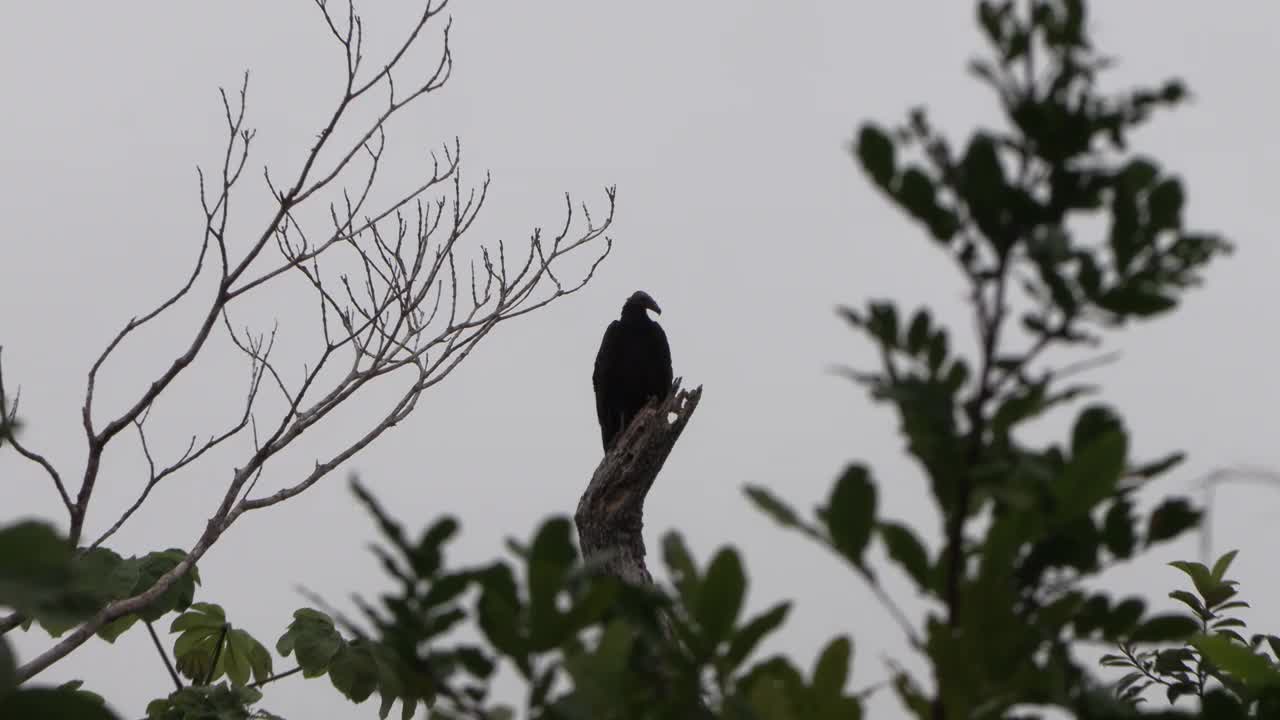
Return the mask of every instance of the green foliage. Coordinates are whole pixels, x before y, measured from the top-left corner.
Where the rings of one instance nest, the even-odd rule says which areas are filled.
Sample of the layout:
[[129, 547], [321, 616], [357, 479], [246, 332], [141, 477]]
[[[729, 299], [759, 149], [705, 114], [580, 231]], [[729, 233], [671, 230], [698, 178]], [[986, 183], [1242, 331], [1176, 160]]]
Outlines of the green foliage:
[[[32, 520], [0, 528], [0, 606], [6, 606], [27, 616], [26, 627], [34, 621], [56, 638], [111, 602], [138, 594], [151, 588], [159, 578], [185, 558], [185, 551], [175, 549], [150, 553], [141, 557], [123, 558], [109, 549], [100, 547], [77, 551], [49, 525]], [[194, 567], [138, 614], [130, 614], [104, 626], [98, 635], [111, 642], [141, 618], [153, 621], [171, 612], [184, 609], [191, 603], [200, 576]]]
[[74, 548], [48, 524], [34, 521], [24, 521], [0, 529], [0, 604], [27, 616], [48, 619], [51, 623], [72, 624], [89, 616], [96, 608], [94, 598], [82, 592], [75, 582]]
[[[1170, 706], [1185, 697], [1197, 698], [1207, 718], [1272, 718], [1280, 707], [1280, 637], [1269, 635], [1244, 636], [1246, 624], [1231, 612], [1249, 607], [1248, 603], [1238, 598], [1238, 583], [1225, 576], [1238, 551], [1233, 550], [1219, 557], [1211, 568], [1198, 562], [1176, 561], [1169, 564], [1190, 578], [1191, 590], [1173, 590], [1168, 596], [1190, 609], [1194, 616], [1189, 627], [1167, 637], [1134, 635], [1118, 645], [1119, 653], [1103, 656], [1102, 666], [1127, 670], [1115, 687], [1116, 696], [1136, 706], [1147, 701], [1144, 695], [1148, 689], [1162, 689]], [[1180, 640], [1176, 647], [1142, 648], [1142, 644], [1163, 643]]]
[[[380, 596], [378, 605], [360, 603], [375, 632], [360, 636], [375, 662], [383, 662], [383, 675], [365, 672], [361, 693], [394, 679], [402, 696], [432, 705], [433, 718], [515, 717], [516, 707], [489, 701], [490, 683], [497, 667], [505, 662], [523, 678], [528, 689], [523, 716], [549, 719], [707, 717], [778, 719], [858, 717], [860, 702], [845, 690], [852, 648], [847, 638], [826, 649], [808, 682], [785, 657], [751, 662], [760, 645], [785, 622], [791, 604], [782, 602], [755, 615], [745, 615], [747, 576], [738, 553], [729, 547], [716, 552], [705, 566], [699, 566], [675, 532], [663, 538], [663, 558], [675, 585], [670, 595], [648, 585], [632, 585], [598, 570], [609, 558], [584, 564], [573, 542], [570, 520], [558, 516], [545, 521], [527, 542], [508, 541], [516, 562], [500, 560], [478, 568], [450, 569], [444, 548], [458, 524], [447, 517], [428, 528], [419, 543], [408, 543], [403, 529], [357, 484], [355, 492], [376, 519], [389, 547], [376, 550], [385, 570], [398, 582], [400, 593]], [[281, 654], [295, 653], [306, 675], [335, 674], [346, 641], [326, 614], [301, 610], [278, 646]], [[479, 627], [485, 646], [453, 642], [449, 631], [469, 620]], [[411, 700], [403, 705], [406, 718], [415, 706]], [[391, 706], [384, 695], [383, 713]]]
[[175, 641], [173, 651], [176, 668], [180, 673], [198, 684], [208, 684], [225, 675], [234, 687], [247, 685], [251, 674], [255, 682], [262, 683], [272, 675], [272, 658], [267, 649], [247, 632], [228, 623], [222, 607], [209, 603], [196, 603], [171, 623], [169, 631], [181, 633]]
[[377, 691], [381, 697], [380, 717], [387, 717], [395, 701], [400, 700], [403, 706], [403, 716], [407, 718], [413, 714], [421, 697], [406, 685], [406, 669], [400, 667], [395, 653], [389, 648], [359, 636], [348, 638], [339, 632], [332, 618], [317, 610], [305, 608], [295, 612], [293, 621], [277, 643], [277, 651], [284, 656], [294, 655], [305, 677], [318, 677], [327, 674], [332, 685], [352, 702], [361, 703]]
[[[1127, 139], [1158, 110], [1177, 106], [1187, 94], [1178, 80], [1118, 93], [1103, 93], [1098, 78], [1110, 63], [1093, 48], [1084, 0], [1005, 0], [978, 2], [977, 21], [992, 50], [970, 70], [994, 91], [1005, 123], [976, 130], [956, 147], [917, 109], [897, 128], [865, 123], [850, 147], [873, 187], [921, 228], [969, 284], [976, 339], [960, 343], [928, 308], [903, 309], [884, 299], [839, 313], [879, 351], [879, 368], [844, 373], [894, 410], [907, 452], [925, 475], [943, 538], [930, 548], [916, 528], [880, 515], [875, 474], [864, 464], [849, 464], [811, 518], [760, 486], [745, 489], [750, 501], [784, 528], [799, 532], [839, 556], [877, 592], [931, 671], [922, 679], [892, 661], [888, 683], [908, 715], [925, 720], [1012, 720], [1029, 717], [1027, 707], [1058, 709], [1083, 720], [1134, 717], [1148, 690], [1163, 689], [1169, 705], [1194, 697], [1204, 718], [1280, 718], [1280, 636], [1245, 636], [1235, 582], [1226, 577], [1234, 552], [1213, 563], [1173, 562], [1193, 586], [1169, 594], [1192, 613], [1151, 612], [1144, 600], [1096, 590], [1098, 573], [1195, 527], [1200, 513], [1186, 498], [1163, 498], [1148, 515], [1138, 512], [1134, 493], [1182, 462], [1181, 452], [1146, 460], [1132, 456], [1132, 434], [1117, 409], [1099, 400], [1079, 406], [1098, 389], [1071, 381], [1079, 366], [1050, 364], [1053, 350], [1097, 346], [1104, 332], [1176, 310], [1212, 260], [1231, 249], [1221, 237], [1185, 227], [1185, 185], [1152, 158], [1130, 152]], [[623, 581], [608, 572], [612, 557], [580, 559], [569, 518], [550, 518], [506, 557], [477, 567], [451, 568], [445, 551], [460, 523], [445, 516], [414, 538], [358, 484], [353, 491], [378, 524], [385, 545], [373, 549], [396, 589], [359, 603], [365, 627], [314, 608], [299, 609], [275, 646], [307, 678], [323, 677], [353, 703], [378, 695], [381, 719], [399, 702], [403, 719], [427, 705], [433, 718], [513, 718], [518, 708], [491, 700], [491, 683], [500, 666], [515, 671], [526, 687], [522, 716], [540, 720], [698, 718], [797, 720], [862, 717], [862, 697], [848, 690], [855, 644], [843, 635], [828, 642], [807, 674], [784, 656], [755, 657], [792, 611], [787, 601], [748, 614], [748, 573], [737, 551], [725, 546], [700, 565], [676, 532], [664, 536], [661, 553], [673, 587]], [[166, 720], [264, 718], [259, 687], [275, 679], [270, 652], [211, 603], [193, 603], [199, 577], [194, 567], [145, 608], [102, 627], [98, 635], [111, 642], [140, 619], [150, 624], [173, 612], [175, 668], [194, 683], [148, 705], [147, 716]], [[57, 636], [114, 600], [143, 592], [185, 560], [179, 549], [126, 558], [104, 548], [76, 550], [46, 525], [23, 523], [0, 530], [0, 601]], [[0, 639], [0, 716], [111, 716], [93, 695], [77, 688], [17, 689], [13, 655]], [[918, 628], [894, 605], [868, 550], [877, 542], [930, 608]], [[1094, 680], [1076, 654], [1085, 643], [1117, 645], [1101, 665], [1128, 671], [1111, 690]], [[1055, 442], [1028, 444], [1026, 429], [1055, 412], [1070, 414], [1070, 431]], [[0, 399], [1, 441], [17, 426]], [[1082, 235], [1083, 219], [1101, 219], [1101, 237]], [[1143, 717], [1194, 717], [1173, 708]]]
[[[997, 718], [1024, 704], [1058, 707], [1086, 718], [1125, 710], [1100, 700], [1074, 650], [1082, 643], [1103, 640], [1131, 643], [1185, 641], [1200, 625], [1185, 615], [1151, 615], [1140, 597], [1120, 598], [1083, 588], [1101, 570], [1193, 528], [1200, 514], [1183, 498], [1168, 498], [1146, 517], [1136, 511], [1131, 494], [1181, 461], [1180, 452], [1147, 463], [1131, 457], [1131, 433], [1115, 409], [1101, 402], [1076, 409], [1069, 438], [1037, 448], [1024, 443], [1024, 427], [1097, 391], [1066, 380], [1073, 370], [1048, 364], [1054, 348], [1098, 344], [1100, 331], [1174, 310], [1211, 260], [1230, 249], [1224, 239], [1184, 227], [1184, 185], [1150, 157], [1128, 154], [1127, 137], [1158, 109], [1175, 106], [1186, 96], [1179, 81], [1110, 95], [1099, 90], [1098, 77], [1108, 64], [1088, 40], [1086, 5], [1078, 0], [979, 2], [977, 19], [992, 47], [992, 57], [972, 63], [974, 75], [995, 90], [1006, 125], [976, 130], [956, 151], [918, 109], [897, 129], [865, 124], [852, 147], [871, 184], [927, 232], [971, 286], [977, 352], [969, 357], [955, 352], [949, 331], [925, 308], [903, 313], [892, 301], [872, 300], [863, 309], [841, 308], [841, 315], [880, 350], [880, 369], [844, 373], [895, 409], [908, 452], [924, 470], [943, 531], [942, 546], [932, 553], [909, 527], [878, 515], [872, 472], [857, 464], [842, 474], [812, 523], [762, 488], [748, 488], [749, 499], [785, 527], [799, 531], [848, 559], [873, 585], [880, 582], [867, 565], [868, 542], [879, 537], [892, 561], [939, 610], [908, 632], [930, 661], [934, 682], [921, 682], [901, 671], [893, 684], [906, 710], [918, 718]], [[1101, 215], [1107, 223], [1105, 238], [1084, 237], [1077, 219]]]
[[0, 718], [73, 718], [77, 720], [118, 720], [118, 716], [105, 707], [101, 696], [78, 689], [78, 681], [58, 688], [23, 688], [5, 693], [0, 690]]
[[[94, 567], [97, 576], [113, 578], [110, 582], [100, 583], [99, 587], [113, 592], [99, 596], [101, 604], [114, 600], [137, 595], [151, 589], [158, 580], [185, 559], [187, 553], [180, 549], [172, 548], [167, 550], [152, 552], [140, 557], [123, 558], [107, 550]], [[103, 626], [98, 632], [98, 636], [111, 643], [140, 620], [154, 622], [172, 612], [185, 610], [193, 601], [196, 587], [200, 582], [199, 570], [192, 565], [188, 571], [141, 611], [123, 616]], [[52, 635], [64, 631], [67, 627], [52, 627], [42, 622]]]
[[254, 710], [249, 707], [261, 700], [263, 694], [256, 689], [220, 683], [216, 685], [191, 686], [175, 691], [166, 698], [155, 700], [148, 704], [146, 711], [148, 720], [283, 720], [264, 710]]

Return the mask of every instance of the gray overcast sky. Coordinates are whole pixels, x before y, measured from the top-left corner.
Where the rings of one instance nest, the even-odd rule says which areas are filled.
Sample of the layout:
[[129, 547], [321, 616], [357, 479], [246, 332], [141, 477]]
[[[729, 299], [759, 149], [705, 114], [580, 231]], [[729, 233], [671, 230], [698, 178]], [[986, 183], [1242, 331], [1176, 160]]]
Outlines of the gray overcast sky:
[[[873, 465], [887, 516], [928, 523], [925, 483], [903, 456], [893, 415], [826, 370], [835, 363], [870, 364], [872, 353], [832, 313], [833, 306], [884, 295], [964, 321], [961, 287], [943, 256], [866, 184], [844, 148], [860, 120], [896, 121], [919, 102], [954, 133], [995, 119], [992, 97], [962, 70], [980, 46], [970, 1], [634, 3], [459, 1], [452, 5], [456, 69], [449, 86], [391, 132], [397, 159], [382, 179], [388, 189], [412, 183], [427, 149], [460, 135], [469, 178], [493, 172], [493, 191], [473, 238], [518, 241], [535, 225], [558, 226], [565, 191], [600, 208], [605, 184], [620, 188], [615, 251], [583, 293], [498, 329], [454, 376], [428, 393], [415, 415], [349, 464], [412, 527], [448, 511], [464, 520], [455, 560], [480, 561], [499, 553], [505, 535], [525, 536], [547, 513], [570, 513], [600, 453], [588, 375], [600, 335], [631, 290], [644, 287], [660, 302], [678, 374], [706, 388], [703, 402], [649, 500], [646, 532], [651, 549], [667, 528], [680, 528], [702, 559], [723, 542], [744, 549], [752, 581], [751, 607], [794, 596], [799, 605], [774, 648], [792, 652], [806, 668], [821, 642], [839, 632], [855, 636], [857, 686], [885, 679], [884, 656], [907, 657], [900, 634], [860, 582], [817, 549], [776, 529], [741, 498], [743, 483], [765, 484], [804, 509], [819, 503], [844, 462], [859, 458]], [[86, 456], [78, 414], [88, 365], [119, 326], [173, 289], [195, 255], [200, 226], [193, 167], [214, 162], [221, 150], [221, 111], [215, 90], [251, 68], [249, 119], [259, 133], [233, 231], [250, 233], [265, 215], [262, 163], [288, 174], [317, 132], [339, 89], [340, 56], [311, 3], [6, 3], [7, 37], [0, 51], [6, 111], [0, 114], [1, 340], [9, 386], [21, 385], [27, 442], [75, 477]], [[1280, 164], [1279, 116], [1270, 75], [1280, 59], [1280, 3], [1214, 4], [1182, 1], [1093, 4], [1096, 37], [1123, 61], [1109, 79], [1117, 86], [1181, 75], [1195, 92], [1195, 103], [1154, 123], [1136, 142], [1188, 180], [1191, 224], [1227, 233], [1240, 247], [1173, 318], [1129, 331], [1116, 341], [1124, 360], [1095, 374], [1135, 430], [1139, 454], [1186, 448], [1193, 459], [1158, 489], [1183, 492], [1214, 466], [1242, 463], [1280, 467], [1272, 417], [1279, 403], [1273, 323], [1257, 309], [1270, 300], [1280, 253], [1269, 232]], [[303, 599], [293, 590], [299, 583], [340, 604], [353, 591], [371, 595], [387, 585], [365, 544], [376, 534], [337, 473], [292, 502], [242, 519], [201, 563], [202, 599], [223, 603], [233, 621], [271, 646]], [[192, 544], [237, 458], [226, 453], [161, 487], [113, 546], [125, 554]], [[134, 629], [111, 647], [95, 640], [39, 677], [45, 683], [80, 677], [128, 717], [170, 687], [144, 632]], [[168, 457], [233, 413], [244, 386], [244, 363], [218, 344], [154, 415], [156, 453]], [[1234, 570], [1254, 608], [1280, 608], [1270, 549], [1280, 493], [1235, 487], [1219, 493], [1214, 548], [1243, 548]], [[129, 346], [105, 372], [99, 409], [123, 402], [190, 334], [182, 312]], [[266, 331], [280, 317], [282, 352], [299, 367], [316, 338], [309, 297], [264, 292], [236, 321]], [[35, 515], [66, 524], [47, 478], [0, 451], [0, 523]], [[377, 704], [351, 706], [325, 683], [289, 679], [269, 694], [266, 707], [287, 717], [374, 718]], [[129, 441], [108, 462], [88, 521], [91, 535], [105, 526], [142, 486], [142, 456]], [[1115, 590], [1148, 590], [1157, 604], [1180, 577], [1162, 562], [1197, 555], [1191, 540], [1147, 556], [1106, 577]], [[386, 56], [416, 3], [365, 3], [370, 58]], [[263, 486], [281, 487], [358, 423], [359, 412], [268, 469]], [[25, 659], [51, 643], [35, 631], [16, 640]], [[1276, 615], [1254, 610], [1259, 629], [1280, 630]], [[897, 705], [883, 694], [876, 716], [896, 717]]]

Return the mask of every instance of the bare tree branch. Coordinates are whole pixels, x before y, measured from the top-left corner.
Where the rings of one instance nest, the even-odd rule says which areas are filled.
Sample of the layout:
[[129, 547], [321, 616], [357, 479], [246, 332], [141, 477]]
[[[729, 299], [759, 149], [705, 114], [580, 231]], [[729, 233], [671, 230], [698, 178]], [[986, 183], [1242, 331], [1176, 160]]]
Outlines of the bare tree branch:
[[[0, 436], [0, 440], [4, 440], [26, 459], [39, 465], [51, 479], [64, 505], [69, 513], [74, 513], [72, 502], [60, 474], [45, 457], [28, 449], [17, 439], [16, 434], [10, 430], [15, 424], [18, 402], [15, 398], [12, 408], [7, 407], [7, 397], [5, 388], [2, 358], [0, 358], [0, 429], [4, 434]], [[0, 354], [4, 348], [0, 346]], [[1, 632], [10, 628], [2, 628]]]
[[[107, 623], [138, 611], [184, 576], [243, 513], [276, 505], [307, 490], [412, 413], [423, 393], [449, 375], [495, 327], [573, 293], [585, 285], [613, 247], [606, 234], [614, 219], [615, 188], [606, 188], [607, 211], [598, 223], [584, 206], [579, 214], [566, 195], [566, 215], [559, 233], [549, 242], [535, 229], [524, 262], [509, 262], [505, 244], [467, 243], [469, 231], [488, 197], [489, 176], [473, 187], [463, 183], [459, 140], [431, 156], [430, 174], [403, 191], [387, 195], [374, 192], [389, 136], [388, 122], [408, 106], [441, 88], [453, 69], [447, 21], [440, 32], [442, 47], [438, 61], [417, 81], [405, 85], [408, 52], [446, 5], [430, 1], [390, 58], [372, 75], [363, 74], [363, 23], [350, 3], [344, 16], [332, 14], [323, 0], [316, 0], [328, 31], [340, 43], [345, 61], [340, 99], [291, 180], [278, 186], [266, 168], [262, 174], [274, 205], [265, 224], [245, 242], [228, 238], [232, 193], [242, 179], [254, 133], [245, 126], [248, 73], [237, 96], [221, 93], [227, 140], [217, 171], [197, 170], [204, 227], [195, 265], [178, 290], [146, 314], [130, 320], [110, 342], [89, 370], [81, 418], [89, 447], [83, 478], [73, 501], [51, 466], [44, 462], [71, 515], [71, 541], [79, 543], [106, 447], [127, 427], [135, 428], [147, 465], [147, 481], [138, 497], [89, 547], [102, 545], [132, 517], [159, 483], [183, 471], [214, 448], [248, 435], [252, 445], [225, 481], [225, 492], [183, 561], [138, 595], [114, 601], [17, 671], [21, 683], [73, 651]], [[168, 387], [192, 365], [211, 339], [223, 330], [250, 366], [243, 410], [218, 431], [194, 434], [175, 460], [162, 465], [147, 433], [147, 418]], [[210, 275], [213, 291], [200, 307], [193, 338], [144, 389], [106, 422], [94, 422], [94, 389], [105, 363], [134, 331], [187, 298], [194, 301], [199, 278]], [[242, 307], [248, 292], [294, 272], [317, 303], [321, 345], [303, 366], [300, 381], [272, 358], [278, 327], [265, 334], [236, 324], [237, 316], [263, 317], [262, 307]], [[360, 427], [302, 477], [284, 479], [271, 493], [255, 496], [254, 489], [274, 458], [368, 387], [400, 385], [375, 421]], [[283, 408], [259, 404], [263, 379], [283, 397]], [[370, 198], [388, 196], [390, 202], [370, 208]], [[334, 149], [335, 135], [356, 138]], [[327, 206], [327, 224], [311, 226]], [[351, 129], [353, 116], [374, 118]], [[470, 278], [459, 278], [458, 265], [472, 269]], [[386, 87], [383, 101], [372, 89]]]

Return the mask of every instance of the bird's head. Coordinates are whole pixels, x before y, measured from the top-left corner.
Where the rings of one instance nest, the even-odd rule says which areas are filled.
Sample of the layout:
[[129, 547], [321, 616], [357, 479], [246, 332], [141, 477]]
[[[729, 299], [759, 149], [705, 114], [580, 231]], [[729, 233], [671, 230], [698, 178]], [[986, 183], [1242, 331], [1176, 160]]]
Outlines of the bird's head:
[[623, 314], [636, 313], [643, 315], [645, 310], [651, 310], [657, 314], [661, 314], [661, 310], [657, 303], [647, 292], [637, 290], [626, 301], [623, 306]]

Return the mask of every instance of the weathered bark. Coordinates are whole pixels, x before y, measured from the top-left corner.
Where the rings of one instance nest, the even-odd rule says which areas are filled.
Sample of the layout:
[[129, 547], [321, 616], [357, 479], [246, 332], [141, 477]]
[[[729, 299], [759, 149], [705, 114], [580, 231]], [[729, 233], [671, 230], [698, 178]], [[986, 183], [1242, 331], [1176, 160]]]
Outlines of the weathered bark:
[[581, 549], [585, 560], [604, 557], [603, 571], [631, 583], [640, 584], [653, 583], [645, 562], [645, 546], [642, 532], [644, 501], [666, 460], [697, 406], [702, 392], [701, 386], [691, 390], [680, 390], [681, 379], [677, 377], [665, 401], [648, 404], [617, 438], [612, 449], [605, 455], [580, 499], [575, 517]]
[[[645, 562], [645, 546], [643, 536], [643, 509], [645, 498], [698, 404], [702, 390], [701, 386], [688, 391], [680, 389], [681, 378], [676, 378], [668, 395], [663, 401], [647, 404], [617, 438], [598, 466], [580, 500], [575, 516], [581, 550], [585, 561], [600, 561], [599, 570], [634, 585], [651, 585], [653, 580]], [[668, 695], [683, 685], [675, 668], [668, 666], [661, 653], [642, 652], [641, 664], [664, 679]], [[712, 717], [700, 692], [686, 715], [691, 720], [707, 720]], [[683, 648], [673, 629], [670, 618], [663, 614], [661, 624], [669, 642]]]

